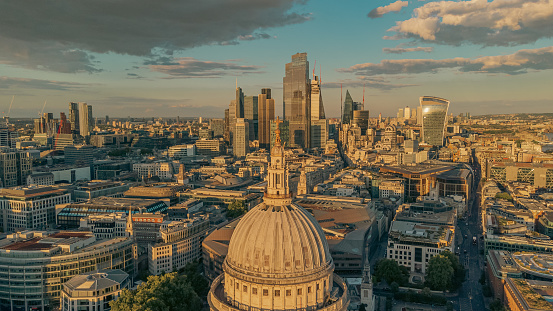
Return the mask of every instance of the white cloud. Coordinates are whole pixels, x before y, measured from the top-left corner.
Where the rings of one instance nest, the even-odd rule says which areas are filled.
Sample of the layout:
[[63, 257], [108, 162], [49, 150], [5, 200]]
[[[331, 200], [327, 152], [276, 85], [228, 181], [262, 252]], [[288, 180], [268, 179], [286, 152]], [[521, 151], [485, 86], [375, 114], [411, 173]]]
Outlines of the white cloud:
[[397, 1], [392, 3], [388, 5], [376, 8], [367, 14], [369, 18], [377, 18], [381, 17], [385, 14], [392, 12], [397, 12], [401, 11], [402, 8], [408, 5], [408, 1], [403, 1], [399, 0]]
[[389, 30], [398, 33], [391, 38], [395, 39], [402, 38], [415, 38], [420, 40], [437, 42], [442, 44], [459, 45], [466, 42], [485, 46], [505, 46], [532, 43], [541, 38], [553, 38], [553, 0], [494, 0], [490, 2], [486, 0], [473, 0], [471, 1], [441, 1], [428, 3], [414, 10], [414, 17], [404, 21], [400, 21]]

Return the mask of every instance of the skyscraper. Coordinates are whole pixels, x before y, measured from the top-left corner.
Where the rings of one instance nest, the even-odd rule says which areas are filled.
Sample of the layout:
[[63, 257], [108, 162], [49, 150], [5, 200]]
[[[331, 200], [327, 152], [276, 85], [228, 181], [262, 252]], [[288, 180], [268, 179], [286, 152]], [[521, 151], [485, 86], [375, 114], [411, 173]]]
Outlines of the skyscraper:
[[242, 118], [237, 118], [235, 124], [235, 128], [233, 132], [233, 154], [237, 157], [245, 157], [248, 152], [249, 154], [249, 125], [246, 119]]
[[422, 96], [420, 99], [420, 105], [422, 113], [422, 139], [425, 144], [436, 146], [443, 146], [445, 128], [447, 120], [447, 113], [450, 102], [448, 100], [431, 96]]
[[292, 56], [292, 62], [285, 64], [285, 76], [283, 79], [283, 110], [284, 120], [289, 121], [290, 139], [290, 146], [296, 148], [308, 148], [310, 145], [310, 116], [311, 112], [310, 93], [309, 64], [307, 60], [307, 53], [298, 53]]
[[404, 110], [404, 118], [406, 119], [410, 119], [411, 117], [411, 109], [407, 106]]
[[346, 93], [346, 97], [344, 103], [342, 121], [343, 124], [350, 124], [353, 118], [353, 100], [348, 90], [347, 89]]
[[94, 123], [94, 120], [92, 114], [92, 106], [88, 105], [84, 102], [80, 102], [79, 104], [78, 102], [78, 110], [79, 122], [78, 120], [79, 126], [79, 132], [81, 136], [85, 137], [90, 136], [90, 132], [92, 131]]
[[233, 133], [235, 126], [237, 118], [244, 118], [244, 94], [240, 87], [236, 86], [235, 93], [235, 99], [230, 102], [229, 107], [229, 121], [230, 141], [233, 141]]
[[320, 79], [317, 75], [311, 82], [311, 129], [310, 148], [325, 148], [328, 137], [328, 120], [326, 120], [321, 89]]
[[249, 126], [249, 131], [250, 129], [249, 137], [252, 141], [258, 139], [258, 96], [244, 96], [244, 118], [248, 120]]
[[258, 97], [258, 135], [259, 143], [260, 147], [264, 148], [269, 149], [271, 140], [270, 137], [270, 123], [275, 117], [275, 104], [274, 99], [266, 97], [271, 95], [271, 89], [262, 89], [262, 93]]
[[79, 111], [79, 103], [71, 102], [69, 104], [69, 121], [71, 126], [71, 130], [73, 134], [79, 134], [80, 129], [79, 118], [80, 120]]

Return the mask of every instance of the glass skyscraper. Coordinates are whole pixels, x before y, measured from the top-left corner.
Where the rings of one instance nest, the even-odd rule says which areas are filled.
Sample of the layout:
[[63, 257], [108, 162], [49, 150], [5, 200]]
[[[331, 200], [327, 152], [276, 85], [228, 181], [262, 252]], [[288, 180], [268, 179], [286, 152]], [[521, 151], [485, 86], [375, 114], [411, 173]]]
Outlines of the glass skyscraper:
[[348, 90], [347, 89], [346, 93], [346, 97], [344, 103], [343, 112], [342, 123], [345, 124], [350, 124], [353, 118], [353, 105], [354, 103], [352, 98]]
[[310, 94], [309, 63], [307, 60], [307, 53], [298, 53], [292, 56], [292, 62], [285, 64], [285, 76], [283, 79], [283, 110], [284, 119], [289, 122], [290, 147], [299, 148], [309, 148], [310, 144], [310, 109], [311, 111]]
[[424, 143], [434, 146], [443, 146], [445, 128], [447, 120], [447, 113], [450, 102], [448, 100], [431, 96], [422, 96], [420, 99], [420, 104], [422, 115], [422, 139]]

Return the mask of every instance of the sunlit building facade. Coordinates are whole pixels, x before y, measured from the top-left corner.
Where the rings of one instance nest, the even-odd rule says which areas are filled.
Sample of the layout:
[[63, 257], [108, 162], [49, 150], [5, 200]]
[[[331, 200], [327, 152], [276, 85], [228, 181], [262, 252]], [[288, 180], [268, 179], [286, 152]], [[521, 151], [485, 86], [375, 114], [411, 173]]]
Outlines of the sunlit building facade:
[[422, 113], [422, 134], [423, 142], [429, 145], [438, 146], [443, 146], [445, 127], [447, 120], [447, 113], [450, 103], [448, 100], [431, 96], [422, 96], [420, 99], [420, 105]]
[[307, 53], [298, 53], [292, 56], [292, 62], [285, 64], [285, 76], [283, 80], [284, 120], [289, 121], [289, 131], [290, 137], [289, 146], [295, 148], [308, 148], [310, 145], [310, 113], [311, 107], [309, 69], [309, 63], [307, 60]]

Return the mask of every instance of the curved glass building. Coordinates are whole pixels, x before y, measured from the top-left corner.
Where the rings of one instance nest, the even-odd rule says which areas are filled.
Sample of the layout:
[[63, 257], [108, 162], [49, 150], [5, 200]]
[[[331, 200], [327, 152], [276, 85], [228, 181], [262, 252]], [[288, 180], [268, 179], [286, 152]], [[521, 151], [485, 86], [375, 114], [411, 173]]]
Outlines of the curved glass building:
[[445, 128], [447, 120], [447, 113], [450, 102], [446, 99], [430, 96], [422, 96], [420, 99], [420, 103], [422, 114], [422, 141], [428, 145], [439, 146], [443, 146]]

